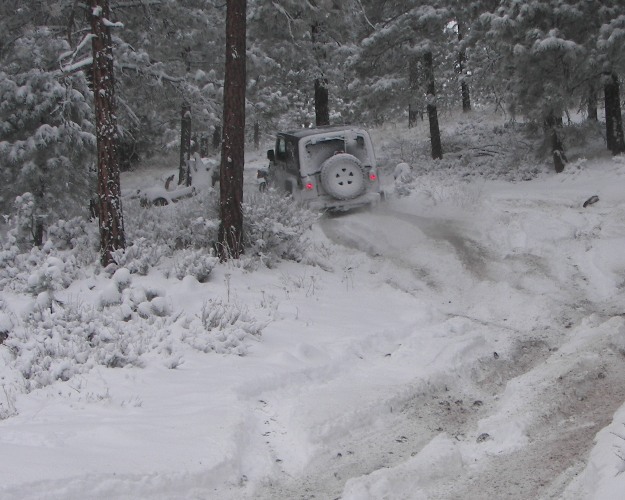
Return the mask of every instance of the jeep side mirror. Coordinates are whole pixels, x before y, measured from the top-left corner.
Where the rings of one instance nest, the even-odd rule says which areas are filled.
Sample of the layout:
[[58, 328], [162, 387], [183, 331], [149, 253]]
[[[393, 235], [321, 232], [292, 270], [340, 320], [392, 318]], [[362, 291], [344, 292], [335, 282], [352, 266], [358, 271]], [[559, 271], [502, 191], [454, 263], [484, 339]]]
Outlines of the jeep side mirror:
[[273, 149], [267, 151], [267, 159], [272, 162], [275, 161], [275, 153]]

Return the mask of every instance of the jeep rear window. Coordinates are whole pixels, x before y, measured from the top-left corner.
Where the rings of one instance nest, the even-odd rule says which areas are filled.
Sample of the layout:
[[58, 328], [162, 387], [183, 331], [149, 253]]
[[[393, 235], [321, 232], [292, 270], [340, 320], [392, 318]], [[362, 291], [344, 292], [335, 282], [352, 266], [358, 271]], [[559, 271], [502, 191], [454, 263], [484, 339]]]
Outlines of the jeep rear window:
[[305, 155], [301, 168], [303, 174], [311, 174], [319, 171], [323, 162], [332, 156], [338, 153], [347, 153], [356, 157], [365, 165], [371, 164], [370, 163], [364, 137], [361, 135], [357, 135], [347, 138], [335, 135], [331, 136], [313, 137], [306, 142], [304, 147]]
[[281, 159], [285, 159], [286, 157], [286, 143], [284, 138], [280, 136], [277, 140], [276, 149], [276, 154], [277, 158]]

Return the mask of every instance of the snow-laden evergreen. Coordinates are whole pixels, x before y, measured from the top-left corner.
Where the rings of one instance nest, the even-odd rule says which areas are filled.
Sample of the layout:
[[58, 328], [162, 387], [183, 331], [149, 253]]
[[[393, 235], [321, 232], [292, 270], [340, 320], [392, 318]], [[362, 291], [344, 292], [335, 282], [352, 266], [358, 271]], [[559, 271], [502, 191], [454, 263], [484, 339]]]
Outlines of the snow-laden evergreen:
[[[47, 226], [59, 219], [87, 213], [88, 201], [93, 193], [93, 154], [95, 143], [91, 98], [86, 79], [82, 73], [64, 74], [59, 69], [58, 54], [69, 49], [68, 44], [58, 38], [48, 29], [42, 28], [27, 33], [15, 41], [13, 51], [3, 62], [3, 69], [0, 74], [0, 161], [3, 167], [0, 174], [3, 187], [0, 196], [0, 209], [6, 214], [14, 211], [15, 198], [30, 192], [32, 203], [30, 228], [33, 233], [37, 220]], [[19, 199], [15, 208], [19, 208]]]

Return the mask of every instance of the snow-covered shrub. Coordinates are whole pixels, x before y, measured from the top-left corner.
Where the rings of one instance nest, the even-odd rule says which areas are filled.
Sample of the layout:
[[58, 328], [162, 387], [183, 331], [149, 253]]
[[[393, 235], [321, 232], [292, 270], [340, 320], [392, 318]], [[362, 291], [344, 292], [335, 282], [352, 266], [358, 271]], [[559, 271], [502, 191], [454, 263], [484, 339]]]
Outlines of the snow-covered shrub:
[[2, 344], [6, 339], [15, 326], [15, 321], [13, 317], [7, 312], [3, 301], [0, 298], [0, 344]]
[[562, 128], [560, 132], [566, 153], [569, 161], [573, 162], [577, 160], [581, 157], [594, 156], [595, 153], [599, 155], [604, 153], [605, 149], [605, 141], [601, 122], [595, 122], [592, 120], [586, 120], [580, 123], [572, 123]]
[[54, 248], [60, 251], [67, 250], [71, 250], [78, 262], [86, 264], [95, 262], [98, 258], [99, 236], [97, 221], [89, 221], [82, 217], [76, 217], [68, 220], [61, 219], [50, 225], [47, 231], [48, 242], [51, 242]]
[[58, 257], [52, 256], [48, 256], [42, 264], [29, 276], [28, 281], [29, 291], [34, 295], [44, 292], [52, 292], [56, 290], [60, 290], [66, 288], [71, 282], [71, 276], [66, 275], [66, 263]]
[[[400, 135], [396, 135], [384, 143], [381, 151], [381, 155], [387, 155], [397, 160], [397, 163], [403, 163], [414, 164], [422, 160], [424, 152], [423, 149], [423, 145], [417, 141], [415, 141], [413, 137], [407, 138]], [[389, 165], [394, 168], [396, 164]]]
[[[62, 290], [70, 285], [74, 276], [71, 271], [72, 263], [67, 263], [57, 257], [52, 256], [48, 256], [43, 263], [31, 273], [27, 280], [28, 290], [32, 295], [37, 296], [37, 304], [41, 307], [49, 307], [54, 299], [54, 292], [58, 290]], [[70, 254], [67, 258], [71, 261], [73, 258]]]
[[546, 170], [544, 163], [539, 153], [542, 136], [536, 135], [528, 129], [528, 125], [509, 123], [494, 126], [489, 122], [462, 122], [454, 129], [453, 134], [448, 134], [443, 137], [446, 152], [439, 168], [452, 170], [462, 177], [477, 177], [489, 179], [503, 179], [512, 181], [531, 180]]
[[13, 206], [13, 216], [10, 220], [12, 227], [9, 236], [14, 243], [21, 249], [26, 249], [32, 247], [35, 230], [36, 220], [35, 222], [36, 213], [35, 200], [33, 194], [26, 192], [15, 198]]
[[495, 124], [490, 118], [468, 120], [459, 120], [453, 130], [443, 134], [442, 139], [444, 153], [442, 160], [432, 160], [429, 141], [416, 141], [412, 138], [405, 138], [399, 132], [394, 139], [384, 144], [383, 154], [410, 164], [415, 180], [402, 185], [399, 190], [402, 195], [418, 186], [420, 177], [424, 175], [448, 177], [451, 170], [456, 178], [478, 178], [517, 181], [533, 179], [542, 173], [548, 171], [549, 167], [540, 156], [540, 146], [544, 135], [534, 133], [529, 124], [501, 123]]
[[98, 299], [99, 310], [103, 310], [108, 308], [109, 314], [121, 320], [126, 322], [139, 317], [150, 321], [156, 317], [160, 318], [169, 316], [173, 311], [170, 302], [165, 299], [165, 292], [156, 288], [132, 284], [132, 276], [127, 268], [120, 268], [115, 271], [108, 283], [101, 288]]
[[100, 310], [122, 303], [122, 293], [130, 286], [132, 279], [130, 270], [124, 267], [122, 267], [115, 270], [107, 284], [103, 286], [99, 293], [99, 298], [98, 303]]
[[[115, 255], [116, 262], [128, 268], [134, 273], [145, 274], [165, 256], [174, 258], [174, 274], [179, 278], [188, 275], [196, 276], [200, 282], [205, 281], [216, 262], [206, 253], [206, 249], [214, 248], [218, 240], [219, 219], [218, 196], [212, 189], [207, 189], [196, 196], [168, 206], [144, 208], [134, 201], [127, 204], [127, 239], [133, 242], [124, 252], [119, 251]], [[243, 204], [245, 245], [249, 256], [259, 256], [269, 265], [279, 259], [301, 260], [308, 245], [305, 235], [319, 215], [300, 207], [290, 199], [275, 193], [269, 192], [252, 196]], [[195, 253], [186, 249], [196, 249]]]
[[100, 314], [94, 309], [78, 305], [63, 306], [56, 304], [50, 309], [38, 309], [26, 319], [24, 329], [17, 329], [8, 337], [6, 344], [14, 354], [13, 364], [25, 379], [27, 391], [48, 385], [57, 380], [67, 380], [76, 374], [85, 372], [95, 364], [100, 364], [111, 367], [118, 367], [130, 364], [139, 364], [138, 357], [141, 353], [134, 341], [133, 336], [124, 334], [114, 320], [105, 314]]
[[153, 322], [145, 322], [139, 319], [130, 323], [122, 323], [109, 310], [101, 311], [89, 306], [73, 303], [63, 304], [53, 303], [51, 308], [36, 308], [23, 322], [23, 327], [13, 329], [4, 343], [10, 353], [8, 364], [19, 372], [24, 380], [24, 387], [28, 391], [51, 384], [57, 380], [68, 380], [76, 374], [85, 373], [97, 365], [109, 367], [142, 366], [141, 356], [148, 352], [163, 352], [171, 334], [167, 327], [167, 321]]
[[258, 338], [267, 324], [254, 319], [245, 308], [238, 304], [226, 303], [219, 301], [209, 301], [204, 304], [199, 317], [193, 319], [188, 326], [188, 331], [182, 334], [182, 340], [202, 352], [214, 352], [225, 354], [245, 355], [247, 351], [246, 340]]
[[161, 245], [171, 250], [185, 248], [212, 248], [217, 240], [219, 224], [218, 197], [212, 189], [207, 189], [196, 196], [162, 207], [153, 207], [147, 208], [141, 207], [135, 199], [125, 205], [127, 225], [126, 230], [128, 240], [133, 242], [142, 239], [150, 242], [155, 245]]
[[18, 247], [10, 243], [0, 248], [0, 290], [3, 290], [13, 284], [16, 278], [20, 273], [18, 266], [18, 258], [21, 253]]
[[130, 284], [132, 280], [131, 272], [126, 268], [120, 266], [114, 273], [111, 279], [115, 283], [117, 287], [120, 292], [127, 288]]
[[122, 266], [127, 269], [133, 274], [147, 275], [150, 269], [155, 267], [159, 262], [167, 249], [163, 245], [159, 245], [152, 241], [141, 236], [125, 249], [120, 249], [113, 252], [113, 257], [118, 266]]
[[76, 260], [73, 253], [65, 252], [58, 252], [48, 246], [41, 248], [33, 248], [23, 254], [18, 247], [9, 243], [0, 249], [0, 289], [8, 289], [18, 292], [27, 292], [35, 295], [45, 291], [49, 292], [66, 288], [75, 279], [81, 274], [81, 266]]
[[142, 318], [147, 319], [149, 323], [156, 317], [160, 318], [169, 316], [172, 312], [172, 308], [170, 303], [165, 297], [165, 293], [161, 290], [145, 288], [139, 288], [131, 287], [123, 294], [122, 311], [124, 307], [135, 312]]
[[306, 234], [319, 216], [315, 213], [303, 208], [292, 200], [272, 191], [250, 196], [243, 205], [244, 217], [244, 230], [245, 246], [250, 249], [252, 254], [261, 256], [269, 266], [278, 259], [286, 259], [298, 261], [302, 259], [309, 244]]
[[174, 269], [175, 275], [180, 281], [186, 276], [192, 276], [196, 278], [198, 282], [203, 283], [207, 281], [213, 269], [219, 260], [212, 252], [201, 249], [197, 250], [185, 249], [176, 253], [174, 257]]
[[163, 317], [169, 316], [172, 312], [170, 303], [162, 296], [158, 296], [153, 298], [149, 301], [145, 301], [141, 303], [137, 307], [137, 311], [139, 315], [145, 318], [148, 318], [152, 316]]
[[116, 305], [121, 304], [122, 296], [117, 284], [112, 281], [103, 286], [99, 293], [98, 300], [98, 304], [100, 309], [102, 309]]
[[4, 385], [2, 385], [2, 389], [0, 392], [0, 420], [9, 418], [18, 414], [15, 404], [15, 396], [13, 392]]

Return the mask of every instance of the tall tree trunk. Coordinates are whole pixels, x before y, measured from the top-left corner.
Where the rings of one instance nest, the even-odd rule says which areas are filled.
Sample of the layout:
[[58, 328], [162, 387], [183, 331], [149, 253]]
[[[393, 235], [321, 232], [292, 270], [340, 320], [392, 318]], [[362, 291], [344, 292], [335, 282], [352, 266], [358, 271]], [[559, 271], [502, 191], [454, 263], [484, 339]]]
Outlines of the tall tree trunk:
[[597, 94], [597, 90], [594, 83], [590, 83], [588, 90], [587, 109], [588, 119], [589, 120], [596, 122], [598, 121], [598, 113]]
[[442, 159], [443, 155], [437, 110], [435, 86], [433, 63], [433, 56], [431, 51], [426, 51], [423, 57], [424, 63], [424, 69], [427, 80], [427, 112], [429, 121], [431, 141], [431, 153], [433, 159]]
[[558, 129], [562, 127], [562, 115], [556, 116], [552, 110], [545, 119], [545, 131], [551, 146], [552, 157], [556, 173], [561, 173], [568, 162], [560, 136], [558, 133]]
[[207, 135], [202, 134], [200, 137], [200, 154], [203, 158], [204, 157], [208, 156], [209, 152], [209, 140]]
[[421, 112], [419, 102], [417, 98], [420, 89], [419, 80], [419, 64], [417, 56], [412, 56], [409, 61], [408, 70], [409, 91], [410, 91], [409, 99], [408, 118], [408, 127], [411, 128], [416, 126], [418, 118]]
[[606, 129], [607, 148], [615, 155], [625, 152], [625, 140], [623, 130], [619, 86], [619, 81], [616, 73], [609, 73], [604, 87], [605, 103]]
[[243, 251], [243, 215], [242, 211], [245, 129], [246, 54], [246, 0], [227, 0], [226, 27], [226, 56], [224, 86], [223, 133], [220, 178], [220, 212], [221, 222], [219, 230], [219, 253], [221, 260], [239, 257]]
[[260, 146], [260, 125], [258, 121], [255, 121], [254, 124], [253, 134], [254, 146], [255, 150], [259, 150]]
[[179, 174], [178, 185], [184, 184], [188, 186], [191, 185], [189, 162], [191, 154], [191, 140], [192, 132], [191, 109], [189, 104], [185, 102], [181, 108], [181, 123], [180, 146], [180, 153]]
[[103, 267], [114, 261], [113, 251], [125, 248], [125, 238], [121, 200], [119, 159], [118, 154], [118, 137], [115, 108], [113, 55], [109, 20], [110, 12], [108, 0], [90, 0], [90, 21], [93, 34], [92, 42], [93, 60], [93, 76], [98, 163], [98, 199], [100, 242], [100, 257]]
[[[314, 86], [315, 117], [317, 126], [324, 126], [330, 124], [329, 111], [329, 100], [328, 81], [321, 71], [321, 75], [315, 79]], [[319, 22], [312, 25], [312, 37], [313, 49], [317, 62], [320, 67], [323, 60], [325, 59], [326, 55], [319, 40], [321, 31], [321, 26]]]
[[221, 127], [220, 125], [215, 125], [214, 130], [212, 136], [212, 147], [215, 152], [220, 151], [221, 149], [222, 138]]
[[43, 245], [44, 234], [45, 230], [44, 224], [45, 216], [44, 214], [47, 213], [46, 200], [46, 184], [45, 177], [48, 173], [46, 167], [42, 167], [42, 172], [45, 176], [39, 178], [39, 185], [37, 189], [35, 189], [33, 194], [35, 199], [35, 210], [33, 214], [33, 242], [35, 246], [40, 247]]
[[[469, 87], [464, 78], [464, 70], [465, 52], [463, 48], [461, 48], [457, 55], [456, 71], [459, 76], [460, 82], [463, 113], [471, 111], [471, 104]], [[463, 38], [463, 27], [460, 21], [457, 21], [458, 37], [458, 41], [461, 42]]]
[[316, 79], [314, 84], [315, 106], [315, 114], [316, 126], [322, 126], [329, 125], [330, 121], [329, 116], [329, 92], [327, 86], [327, 79], [321, 78]]

